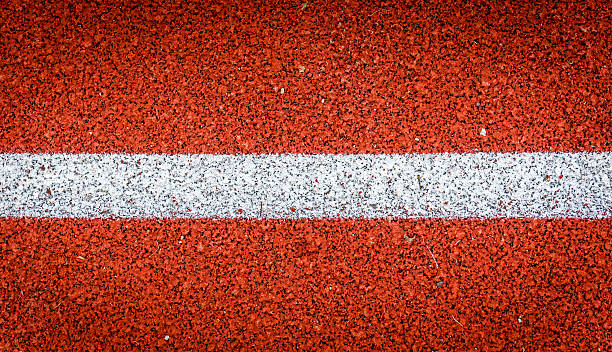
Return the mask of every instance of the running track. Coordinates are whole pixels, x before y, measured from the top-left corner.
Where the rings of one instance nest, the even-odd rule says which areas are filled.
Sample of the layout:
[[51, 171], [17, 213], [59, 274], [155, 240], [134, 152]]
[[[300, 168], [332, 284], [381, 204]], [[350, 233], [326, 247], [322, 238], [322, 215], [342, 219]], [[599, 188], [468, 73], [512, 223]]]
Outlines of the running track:
[[[612, 334], [610, 155], [612, 148], [610, 96], [610, 8], [603, 3], [435, 3], [410, 6], [395, 2], [268, 2], [136, 4], [110, 2], [93, 5], [59, 2], [16, 2], [0, 5], [0, 181], [0, 347], [9, 350], [434, 350], [609, 350]], [[213, 188], [195, 198], [186, 186], [205, 187], [195, 177], [225, 157]], [[304, 200], [317, 192], [316, 183], [296, 184], [295, 180], [317, 173], [335, 176], [322, 184], [335, 191]], [[166, 162], [196, 157], [206, 168]], [[149, 176], [129, 186], [110, 181], [131, 180], [143, 171]], [[407, 212], [386, 211], [384, 207], [412, 204]], [[295, 178], [279, 177], [277, 170], [293, 170]], [[348, 182], [347, 171], [358, 172], [362, 179]], [[263, 170], [268, 172], [264, 182], [281, 186], [259, 187]], [[424, 166], [406, 175], [406, 166]], [[352, 201], [365, 191], [364, 204]], [[294, 162], [269, 162], [285, 156]], [[318, 166], [309, 169], [300, 157]], [[244, 159], [256, 165], [246, 169]]]

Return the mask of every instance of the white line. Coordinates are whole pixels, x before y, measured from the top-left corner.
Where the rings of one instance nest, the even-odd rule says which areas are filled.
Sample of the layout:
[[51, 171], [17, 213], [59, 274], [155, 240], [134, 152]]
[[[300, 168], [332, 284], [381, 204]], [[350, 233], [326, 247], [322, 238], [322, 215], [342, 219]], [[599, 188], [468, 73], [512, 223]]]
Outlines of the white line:
[[0, 154], [0, 217], [118, 218], [381, 218], [389, 216], [399, 218], [486, 218], [509, 217], [548, 218], [612, 218], [612, 152], [596, 153], [479, 153], [475, 154], [319, 155], [288, 154], [284, 155], [208, 155], [70, 154]]

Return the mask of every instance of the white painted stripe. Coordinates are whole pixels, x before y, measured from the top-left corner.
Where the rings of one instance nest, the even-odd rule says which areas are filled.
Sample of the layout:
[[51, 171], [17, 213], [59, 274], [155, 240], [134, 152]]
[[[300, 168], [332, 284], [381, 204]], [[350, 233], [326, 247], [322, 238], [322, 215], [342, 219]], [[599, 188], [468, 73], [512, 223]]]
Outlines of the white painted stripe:
[[597, 153], [479, 153], [475, 154], [315, 155], [290, 154], [286, 155], [206, 155], [68, 154], [0, 154], [0, 217], [119, 218], [381, 218], [390, 216], [400, 218], [486, 218], [509, 217], [550, 218], [612, 218], [612, 152]]

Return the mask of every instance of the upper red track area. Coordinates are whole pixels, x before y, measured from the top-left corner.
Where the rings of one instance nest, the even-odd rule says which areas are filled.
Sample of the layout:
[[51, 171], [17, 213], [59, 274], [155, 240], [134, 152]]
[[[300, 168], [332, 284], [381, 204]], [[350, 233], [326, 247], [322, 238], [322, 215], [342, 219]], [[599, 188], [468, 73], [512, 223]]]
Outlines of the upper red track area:
[[524, 6], [513, 2], [492, 6], [485, 2], [469, 5], [446, 4], [405, 6], [393, 1], [378, 3], [296, 1], [279, 4], [244, 2], [220, 5], [204, 4], [189, 6], [172, 1], [167, 5], [82, 5], [80, 0], [60, 5], [35, 2], [21, 5], [5, 3], [0, 14], [0, 152], [276, 153], [281, 152], [332, 153], [384, 153], [502, 151], [612, 151], [610, 92], [611, 45], [605, 36], [611, 32], [611, 9], [601, 2], [531, 4]]

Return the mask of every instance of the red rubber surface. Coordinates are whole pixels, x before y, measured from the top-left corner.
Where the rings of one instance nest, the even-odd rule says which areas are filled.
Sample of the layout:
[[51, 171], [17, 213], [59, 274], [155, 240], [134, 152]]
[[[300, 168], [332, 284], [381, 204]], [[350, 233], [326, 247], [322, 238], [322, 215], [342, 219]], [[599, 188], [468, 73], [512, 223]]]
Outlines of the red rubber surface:
[[[224, 5], [187, 5], [177, 1], [139, 5], [110, 2], [100, 5], [83, 5], [81, 1], [44, 4], [34, 1], [24, 4], [7, 2], [0, 11], [0, 63], [0, 151], [8, 152], [268, 153], [272, 152], [351, 153], [513, 151], [612, 151], [610, 67], [611, 8], [599, 1], [570, 3], [552, 1], [540, 5], [519, 3], [458, 5], [454, 2], [408, 7], [390, 1], [377, 4], [352, 1], [308, 2], [303, 10], [298, 2], [275, 3], [235, 2]], [[483, 127], [488, 132], [485, 137], [478, 135]]]
[[612, 220], [595, 221], [564, 220], [560, 221], [502, 220], [498, 221], [220, 221], [208, 220], [198, 221], [6, 220], [2, 223], [0, 282], [3, 310], [0, 332], [7, 346], [28, 350], [63, 349], [67, 350], [138, 349], [255, 350], [334, 349], [499, 350], [605, 350], [610, 347], [611, 316], [610, 257]]
[[[285, 152], [328, 153], [400, 153], [499, 151], [612, 151], [610, 56], [611, 9], [605, 2], [559, 2], [456, 5], [456, 1], [408, 7], [397, 2], [313, 2], [262, 2], [135, 4], [106, 1], [93, 5], [71, 2], [12, 2], [0, 3], [0, 152], [256, 153]], [[611, 220], [371, 221], [133, 221], [0, 219], [0, 350], [237, 350], [351, 349], [424, 350], [611, 350]]]

